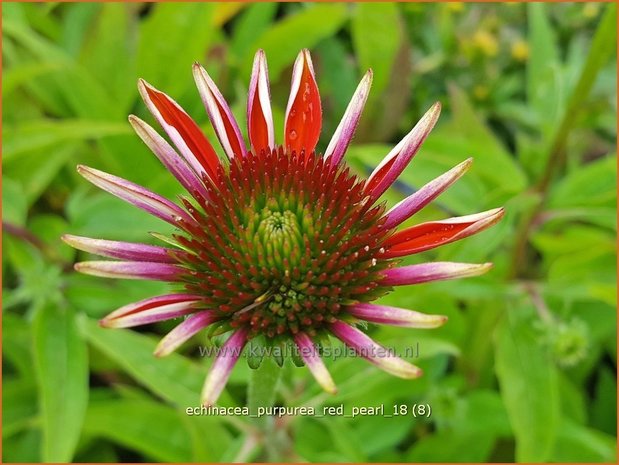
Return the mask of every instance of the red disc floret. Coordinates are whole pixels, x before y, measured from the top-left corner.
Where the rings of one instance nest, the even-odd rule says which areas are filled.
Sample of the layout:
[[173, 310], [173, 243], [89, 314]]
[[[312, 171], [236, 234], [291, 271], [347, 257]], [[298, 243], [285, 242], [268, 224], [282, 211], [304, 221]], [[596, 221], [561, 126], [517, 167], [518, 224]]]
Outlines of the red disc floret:
[[384, 260], [382, 244], [390, 231], [383, 226], [384, 205], [373, 206], [365, 193], [364, 184], [343, 165], [335, 166], [316, 153], [289, 152], [280, 147], [271, 151], [234, 158], [228, 167], [220, 169], [208, 189], [208, 199], [198, 197], [198, 206], [186, 201], [186, 207], [200, 226], [190, 230], [190, 234], [175, 237], [186, 250], [179, 258], [188, 271], [183, 277], [187, 291], [203, 295], [203, 305], [220, 313], [222, 323], [234, 328], [247, 327], [251, 335], [264, 334], [269, 337], [280, 335], [293, 335], [301, 331], [314, 334], [344, 311], [347, 305], [373, 300], [388, 289], [380, 286], [381, 272], [390, 267], [392, 261]]

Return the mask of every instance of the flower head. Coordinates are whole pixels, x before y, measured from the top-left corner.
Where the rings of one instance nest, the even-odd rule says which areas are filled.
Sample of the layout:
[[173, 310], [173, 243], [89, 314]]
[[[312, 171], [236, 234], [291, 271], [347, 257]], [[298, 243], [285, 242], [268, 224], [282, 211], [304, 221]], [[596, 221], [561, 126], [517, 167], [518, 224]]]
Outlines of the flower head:
[[95, 185], [177, 227], [172, 237], [158, 236], [167, 243], [166, 247], [65, 235], [64, 240], [73, 247], [118, 261], [92, 261], [75, 264], [79, 272], [105, 277], [160, 280], [179, 284], [179, 291], [123, 306], [100, 321], [105, 327], [130, 327], [181, 317], [185, 319], [162, 339], [155, 355], [168, 355], [192, 336], [209, 326], [215, 334], [230, 333], [205, 380], [203, 403], [214, 404], [247, 341], [262, 337], [268, 344], [295, 343], [304, 362], [324, 389], [335, 392], [334, 384], [318, 353], [316, 339], [325, 335], [335, 336], [378, 367], [403, 378], [419, 377], [422, 370], [384, 350], [356, 326], [361, 321], [418, 328], [435, 328], [445, 323], [446, 317], [370, 303], [396, 286], [478, 275], [488, 270], [490, 265], [437, 262], [398, 267], [398, 259], [466, 237], [499, 221], [503, 209], [427, 223], [397, 230], [399, 226], [457, 180], [470, 167], [470, 158], [429, 183], [387, 211], [378, 200], [410, 162], [438, 119], [441, 105], [435, 104], [365, 180], [358, 178], [342, 161], [358, 122], [371, 85], [371, 70], [364, 76], [323, 155], [315, 151], [321, 128], [321, 103], [310, 54], [304, 49], [295, 62], [290, 96], [286, 111], [283, 144], [275, 144], [266, 58], [261, 50], [256, 55], [249, 89], [247, 109], [249, 148], [224, 98], [205, 70], [196, 63], [193, 70], [196, 84], [227, 160], [222, 161], [194, 121], [171, 98], [140, 79], [139, 89], [145, 103], [175, 146], [176, 150], [148, 124], [135, 116], [128, 118], [139, 136], [189, 193], [176, 204], [130, 181], [81, 165], [77, 171]]

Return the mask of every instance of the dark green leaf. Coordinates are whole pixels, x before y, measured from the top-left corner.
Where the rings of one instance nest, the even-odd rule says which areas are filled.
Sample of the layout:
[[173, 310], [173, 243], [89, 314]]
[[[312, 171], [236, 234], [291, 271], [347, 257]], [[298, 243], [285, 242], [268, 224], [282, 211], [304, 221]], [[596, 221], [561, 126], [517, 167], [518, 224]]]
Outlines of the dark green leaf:
[[560, 420], [558, 382], [556, 369], [536, 338], [530, 322], [523, 316], [529, 314], [526, 308], [520, 307], [510, 311], [510, 313], [520, 313], [504, 320], [496, 336], [495, 344], [496, 370], [500, 385], [501, 392], [516, 440], [516, 461], [531, 462], [543, 462], [550, 459], [555, 446]]
[[39, 385], [39, 393], [43, 432], [42, 461], [52, 462], [71, 462], [79, 438], [88, 399], [88, 366], [86, 346], [77, 329], [74, 312], [68, 308], [63, 308], [50, 304], [40, 309], [37, 313], [33, 328], [35, 368]]

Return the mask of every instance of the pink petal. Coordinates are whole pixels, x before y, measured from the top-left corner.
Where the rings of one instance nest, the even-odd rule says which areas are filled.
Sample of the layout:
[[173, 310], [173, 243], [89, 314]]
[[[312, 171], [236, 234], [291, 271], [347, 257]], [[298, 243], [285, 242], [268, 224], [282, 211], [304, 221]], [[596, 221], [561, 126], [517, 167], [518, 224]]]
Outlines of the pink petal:
[[390, 186], [402, 172], [416, 153], [434, 126], [439, 117], [441, 106], [438, 102], [432, 106], [410, 132], [392, 150], [375, 169], [368, 179], [366, 186], [366, 192], [375, 199], [379, 198]]
[[439, 315], [430, 315], [410, 310], [394, 307], [377, 305], [366, 303], [359, 303], [347, 307], [347, 311], [354, 317], [373, 323], [414, 328], [435, 328], [443, 325], [449, 319], [445, 316]]
[[368, 97], [372, 82], [373, 75], [371, 70], [368, 70], [358, 86], [325, 152], [325, 158], [331, 158], [331, 165], [338, 165], [342, 159], [351, 141]]
[[119, 177], [88, 167], [82, 165], [78, 165], [77, 170], [83, 177], [98, 187], [132, 204], [165, 221], [177, 226], [180, 220], [184, 220], [188, 222], [193, 222], [186, 212], [176, 205], [168, 200], [143, 187]]
[[469, 158], [447, 172], [431, 181], [415, 192], [397, 204], [384, 215], [386, 217], [385, 226], [388, 228], [392, 228], [400, 224], [420, 210], [433, 200], [456, 181], [468, 170], [472, 163], [473, 159]]
[[182, 275], [187, 272], [175, 265], [163, 263], [132, 261], [87, 261], [74, 264], [75, 270], [85, 274], [102, 277], [128, 279], [140, 279], [166, 281], [180, 281]]
[[156, 348], [154, 354], [159, 357], [168, 355], [193, 336], [218, 319], [215, 314], [211, 309], [192, 314], [177, 326], [162, 339]]
[[102, 256], [124, 260], [129, 260], [153, 262], [164, 263], [174, 263], [177, 261], [169, 254], [173, 250], [165, 248], [151, 245], [89, 238], [67, 234], [61, 237], [64, 242], [73, 247], [80, 250]]
[[384, 243], [386, 251], [383, 256], [387, 259], [409, 255], [427, 250], [465, 238], [481, 231], [497, 223], [504, 216], [504, 208], [497, 208], [486, 212], [438, 221], [428, 222], [416, 225], [398, 232], [387, 239]]
[[248, 330], [244, 329], [237, 329], [220, 349], [216, 358], [206, 378], [201, 397], [201, 403], [206, 406], [211, 406], [216, 402], [224, 388], [234, 366], [238, 360], [247, 341]]
[[195, 196], [196, 192], [204, 198], [208, 198], [208, 193], [201, 179], [191, 167], [186, 160], [181, 157], [170, 145], [167, 141], [156, 132], [152, 127], [142, 120], [134, 115], [130, 115], [128, 120], [138, 135], [163, 164], [177, 179], [186, 190]]
[[113, 312], [100, 321], [101, 326], [113, 328], [124, 328], [148, 324], [180, 317], [195, 312], [197, 306], [201, 300], [200, 296], [185, 294], [170, 294], [146, 299], [122, 307]]
[[227, 103], [219, 90], [204, 68], [197, 63], [193, 64], [193, 72], [194, 78], [203, 102], [207, 110], [209, 117], [222, 146], [229, 159], [239, 156], [244, 156], [246, 152], [245, 143], [238, 125]]
[[331, 324], [330, 329], [333, 334], [347, 345], [355, 350], [358, 355], [367, 360], [381, 369], [389, 373], [402, 378], [416, 378], [422, 375], [422, 370], [406, 361], [396, 356], [393, 351], [378, 344], [360, 330], [340, 321], [337, 321]]
[[448, 262], [432, 262], [389, 269], [383, 272], [384, 278], [381, 282], [382, 285], [389, 286], [416, 284], [433, 281], [453, 279], [466, 277], [477, 276], [485, 273], [492, 267], [492, 263], [475, 264]]
[[262, 150], [269, 151], [275, 147], [273, 120], [271, 110], [269, 85], [266, 58], [263, 50], [258, 50], [255, 56], [249, 90], [247, 110], [248, 114], [248, 134], [253, 151], [258, 155]]
[[332, 394], [336, 393], [337, 389], [330, 375], [310, 337], [303, 333], [299, 332], [294, 337], [295, 342], [300, 352], [301, 357], [316, 380], [324, 390]]
[[291, 91], [286, 111], [284, 132], [285, 136], [285, 146], [291, 152], [300, 153], [303, 149], [307, 153], [313, 152], [319, 139], [322, 122], [322, 112], [319, 92], [309, 51], [305, 49], [299, 53], [294, 65], [292, 78]]
[[145, 81], [140, 78], [138, 88], [146, 105], [165, 131], [188, 162], [197, 173], [206, 172], [210, 178], [213, 178], [220, 164], [217, 154], [198, 126], [193, 120], [175, 101], [165, 94], [159, 91]]

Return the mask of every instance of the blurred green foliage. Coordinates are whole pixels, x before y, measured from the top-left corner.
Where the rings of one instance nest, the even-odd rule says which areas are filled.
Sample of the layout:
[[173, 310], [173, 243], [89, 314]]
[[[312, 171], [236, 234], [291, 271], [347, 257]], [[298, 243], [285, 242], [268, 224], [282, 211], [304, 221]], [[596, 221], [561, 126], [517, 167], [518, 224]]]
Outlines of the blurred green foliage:
[[[344, 461], [436, 461], [614, 462], [616, 458], [616, 12], [614, 4], [470, 4], [130, 3], [3, 3], [2, 169], [3, 241], [3, 461], [142, 461], [203, 462], [242, 460]], [[194, 60], [204, 64], [230, 102], [239, 121], [243, 121], [252, 56], [260, 46], [267, 51], [279, 141], [293, 60], [301, 47], [311, 48], [324, 103], [323, 150], [364, 70], [374, 68], [374, 87], [347, 161], [360, 173], [367, 174], [436, 99], [443, 103], [443, 117], [421, 151], [386, 198], [390, 204], [471, 155], [476, 163], [467, 175], [415, 218], [416, 222], [506, 205], [507, 215], [501, 224], [478, 236], [423, 254], [423, 259], [494, 261], [495, 269], [485, 277], [399, 289], [381, 302], [450, 316], [448, 325], [432, 332], [374, 326], [367, 330], [385, 345], [399, 349], [420, 342], [419, 364], [427, 374], [417, 381], [400, 381], [352, 357], [328, 362], [340, 391], [335, 397], [321, 392], [306, 370], [287, 365], [275, 398], [280, 405], [359, 406], [430, 404], [432, 416], [295, 418], [259, 424], [240, 418], [186, 416], [185, 408], [196, 404], [209, 361], [196, 356], [196, 345], [210, 343], [200, 335], [178, 353], [159, 361], [151, 355], [157, 340], [171, 325], [162, 323], [137, 331], [100, 329], [95, 320], [121, 305], [166, 290], [161, 283], [117, 282], [73, 274], [77, 253], [59, 242], [64, 232], [110, 239], [152, 241], [148, 231], [166, 231], [166, 225], [91, 187], [75, 174], [75, 164], [87, 164], [132, 180], [173, 198], [180, 188], [131, 131], [125, 117], [132, 112], [150, 120], [134, 86], [140, 76], [172, 95], [214, 138], [189, 70]], [[250, 370], [243, 362], [237, 366], [220, 403], [244, 406]]]

